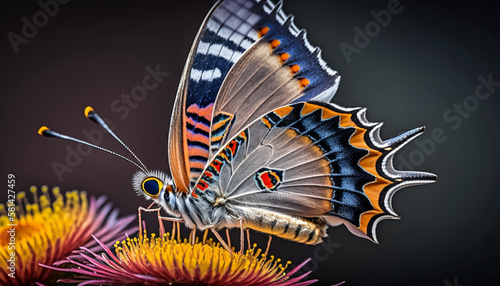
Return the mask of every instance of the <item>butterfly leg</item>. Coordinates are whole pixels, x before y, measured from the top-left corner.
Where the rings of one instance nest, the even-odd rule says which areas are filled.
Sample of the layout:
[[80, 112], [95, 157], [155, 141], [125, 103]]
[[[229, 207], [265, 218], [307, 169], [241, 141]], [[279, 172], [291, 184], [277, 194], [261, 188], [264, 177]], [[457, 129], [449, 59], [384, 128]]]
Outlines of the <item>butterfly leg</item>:
[[172, 229], [172, 234], [171, 238], [174, 240], [177, 238], [175, 238], [176, 236], [177, 222], [173, 222]]
[[208, 234], [208, 229], [205, 229], [202, 242], [204, 245], [206, 242], [206, 241]]
[[[162, 238], [165, 232], [163, 221], [170, 221], [174, 222], [174, 231], [175, 229], [175, 223], [183, 222], [185, 221], [181, 218], [163, 217], [162, 217], [160, 213], [162, 208], [158, 208], [152, 209], [151, 208], [153, 204], [152, 204], [147, 208], [141, 207], [141, 205], [138, 209], [139, 225], [139, 233], [141, 237], [143, 235], [142, 220], [142, 211], [147, 212], [157, 212], [158, 214], [158, 218], [160, 231], [160, 235]], [[173, 235], [174, 237], [174, 233], [173, 231]]]
[[173, 222], [173, 230], [172, 237], [176, 236], [175, 235], [175, 227], [176, 223], [177, 225], [181, 222], [183, 222], [185, 221], [181, 218], [166, 217], [158, 216], [158, 218], [160, 226], [160, 235], [162, 238], [165, 233], [165, 230], [163, 225], [163, 221], [169, 221]]
[[239, 218], [240, 228], [240, 255], [243, 255], [244, 251], [244, 233], [243, 222], [241, 218]]
[[192, 229], [190, 233], [189, 238], [191, 245], [194, 245], [195, 244], [196, 234], [196, 227]]
[[264, 256], [268, 257], [267, 256], [270, 246], [272, 238], [271, 234], [270, 236], [269, 234], [269, 238], [266, 249]]
[[160, 208], [155, 209], [151, 209], [151, 208], [153, 204], [152, 204], [147, 208], [145, 208], [141, 206], [140, 205], [138, 209], [139, 227], [139, 235], [142, 236], [143, 236], [142, 217], [142, 211], [147, 212], [153, 212], [157, 211], [159, 215]]
[[177, 239], [180, 243], [181, 240], [180, 233], [180, 224], [179, 222], [175, 222], [177, 229]]
[[248, 249], [252, 248], [251, 247], [250, 236], [250, 232], [248, 228], [246, 230], [247, 235]]
[[228, 247], [231, 249], [232, 249], [230, 236], [229, 231], [228, 227], [227, 229], [226, 227], [226, 235], [228, 243]]
[[219, 234], [216, 229], [212, 227], [214, 226], [211, 226], [209, 227], [214, 234], [217, 238], [223, 247], [231, 254], [232, 254], [232, 250], [228, 246], [223, 239]]

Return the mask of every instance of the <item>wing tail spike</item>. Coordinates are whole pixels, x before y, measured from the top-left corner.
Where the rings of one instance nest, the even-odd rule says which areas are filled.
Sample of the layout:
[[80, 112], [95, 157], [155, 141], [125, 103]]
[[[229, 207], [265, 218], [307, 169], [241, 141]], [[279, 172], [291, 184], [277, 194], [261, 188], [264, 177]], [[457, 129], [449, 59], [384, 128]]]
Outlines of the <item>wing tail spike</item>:
[[270, 16], [275, 17], [276, 17], [282, 8], [283, 4], [282, 0], [281, 2], [280, 0], [279, 3], [278, 1], [272, 10], [269, 14]]
[[301, 32], [303, 31], [303, 33], [301, 33], [298, 35], [302, 34], [302, 39], [306, 48], [308, 49], [310, 53], [312, 53], [316, 47], [313, 46], [309, 41], [307, 37], [307, 31], [304, 29], [302, 29]]
[[366, 118], [366, 116], [367, 108], [365, 107], [360, 107], [358, 110], [357, 115], [358, 119], [363, 123], [369, 123]]
[[391, 151], [384, 159], [383, 168], [386, 174], [393, 179], [396, 183], [400, 182], [404, 182], [407, 184], [404, 186], [409, 186], [407, 182], [413, 182], [409, 185], [418, 185], [430, 183], [434, 183], [437, 179], [437, 175], [431, 173], [419, 171], [408, 171], [396, 170], [394, 166], [394, 157], [396, 153], [395, 151]]
[[430, 183], [437, 181], [437, 176], [432, 173], [417, 171], [404, 171], [396, 170], [394, 166], [394, 157], [397, 151], [417, 137], [421, 135], [426, 130], [425, 126], [412, 129], [390, 139], [384, 141], [385, 150], [389, 150], [389, 154], [384, 158], [384, 164], [386, 173], [397, 181], [401, 180], [405, 182], [405, 186], [414, 185], [418, 185]]
[[283, 26], [286, 28], [288, 28], [293, 24], [294, 18], [294, 16], [293, 15], [289, 15], [289, 17], [288, 15], [284, 23], [283, 22]]
[[421, 126], [423, 127], [418, 127], [405, 132], [401, 134], [390, 139], [385, 140], [384, 143], [388, 147], [386, 148], [390, 148], [391, 152], [394, 152], [400, 149], [405, 145], [407, 144], [415, 138], [420, 135], [425, 131], [425, 126]]
[[307, 33], [305, 29], [301, 29], [297, 35], [297, 38], [301, 38], [305, 40], [306, 40], [306, 35]]
[[373, 242], [377, 244], [381, 244], [380, 243], [377, 236], [376, 228], [379, 222], [383, 221], [384, 220], [399, 220], [400, 218], [401, 217], [395, 214], [390, 214], [392, 215], [384, 215], [379, 217], [375, 220], [373, 224], [373, 228], [368, 232], [369, 239]]
[[321, 58], [321, 48], [317, 47], [316, 47], [313, 52], [313, 54], [314, 54], [319, 58]]
[[414, 185], [417, 185], [436, 182], [438, 178], [438, 176], [432, 173], [419, 171], [397, 171], [400, 178], [404, 181], [414, 181]]
[[435, 182], [437, 180], [437, 176], [434, 174], [426, 172], [414, 171], [398, 171], [401, 177], [400, 179], [396, 179], [396, 183], [388, 190], [382, 202], [385, 210], [383, 214], [378, 215], [372, 218], [373, 223], [371, 225], [367, 230], [367, 234], [372, 240], [377, 241], [377, 237], [376, 233], [377, 229], [377, 226], [381, 221], [389, 219], [398, 219], [401, 217], [396, 214], [393, 208], [392, 204], [392, 200], [396, 192], [403, 188], [419, 185], [431, 183]]
[[[382, 127], [385, 124], [382, 122], [378, 123], [373, 127], [373, 128], [370, 134], [371, 134], [372, 138], [373, 138], [374, 144], [382, 145], [381, 142], [383, 142], [380, 135], [380, 131]], [[378, 146], [381, 147], [383, 146]]]
[[[373, 127], [378, 125], [382, 123], [376, 122], [370, 122], [367, 118], [367, 108], [365, 107], [362, 108], [359, 108], [356, 115], [358, 119], [364, 126], [369, 127]], [[379, 136], [379, 142], [380, 142], [384, 141], [380, 139], [380, 137]], [[381, 124], [380, 126], [382, 126]]]

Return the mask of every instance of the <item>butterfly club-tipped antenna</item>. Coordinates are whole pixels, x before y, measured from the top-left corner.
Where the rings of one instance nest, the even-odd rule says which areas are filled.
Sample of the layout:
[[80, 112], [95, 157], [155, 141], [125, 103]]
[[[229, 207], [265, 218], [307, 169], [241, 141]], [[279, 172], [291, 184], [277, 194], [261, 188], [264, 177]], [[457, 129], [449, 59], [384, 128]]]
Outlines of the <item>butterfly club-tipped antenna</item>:
[[119, 142], [144, 168], [146, 170], [147, 170], [146, 166], [143, 163], [133, 152], [118, 136], [114, 133], [104, 121], [95, 111], [92, 107], [88, 106], [85, 109], [84, 113], [87, 118], [101, 126], [103, 128]]
[[38, 130], [38, 134], [43, 136], [48, 137], [58, 138], [71, 141], [85, 145], [99, 150], [111, 154], [131, 163], [140, 169], [144, 172], [147, 172], [147, 168], [138, 158], [131, 150], [127, 145], [122, 142], [119, 138], [109, 127], [100, 116], [96, 113], [92, 107], [88, 106], [85, 109], [85, 116], [102, 127], [110, 134], [123, 146], [124, 146], [141, 165], [124, 156], [110, 150], [70, 136], [60, 133], [56, 131], [45, 126], [43, 126]]

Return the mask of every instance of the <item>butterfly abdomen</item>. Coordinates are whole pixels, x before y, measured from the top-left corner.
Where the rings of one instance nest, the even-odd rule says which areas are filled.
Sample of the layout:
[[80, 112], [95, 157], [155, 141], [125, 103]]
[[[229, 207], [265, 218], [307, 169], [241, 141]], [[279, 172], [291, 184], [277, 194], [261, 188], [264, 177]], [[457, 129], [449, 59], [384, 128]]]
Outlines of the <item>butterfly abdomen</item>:
[[322, 238], [326, 236], [326, 230], [327, 226], [325, 220], [318, 218], [313, 218], [311, 219], [287, 215], [261, 209], [245, 209], [245, 221], [244, 226], [258, 231], [301, 243], [310, 244], [317, 244], [322, 242]]

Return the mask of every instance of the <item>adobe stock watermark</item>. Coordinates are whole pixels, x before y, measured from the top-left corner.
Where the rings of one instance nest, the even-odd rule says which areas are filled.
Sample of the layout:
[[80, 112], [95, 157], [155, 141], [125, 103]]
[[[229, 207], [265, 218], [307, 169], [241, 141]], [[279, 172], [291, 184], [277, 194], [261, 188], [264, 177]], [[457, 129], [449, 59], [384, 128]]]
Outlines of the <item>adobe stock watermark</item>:
[[15, 53], [18, 54], [19, 52], [19, 46], [22, 44], [28, 44], [31, 39], [35, 37], [38, 33], [39, 29], [45, 27], [48, 23], [50, 18], [52, 18], [56, 16], [60, 10], [60, 5], [64, 5], [70, 2], [70, 0], [41, 0], [37, 2], [41, 9], [33, 14], [30, 20], [26, 17], [22, 17], [21, 20], [23, 24], [21, 28], [21, 32], [20, 35], [13, 32], [8, 32], [7, 37]]
[[352, 59], [351, 57], [355, 54], [360, 54], [362, 50], [370, 44], [372, 39], [378, 36], [381, 32], [382, 28], [386, 28], [391, 22], [393, 14], [394, 15], [400, 14], [404, 9], [399, 0], [389, 0], [385, 9], [379, 11], [371, 10], [370, 13], [373, 19], [364, 25], [363, 29], [357, 26], [354, 27], [355, 34], [353, 38], [352, 44], [345, 42], [341, 42], [339, 46], [348, 64], [351, 63]]
[[7, 276], [11, 278], [16, 278], [17, 255], [16, 246], [16, 238], [17, 216], [16, 211], [17, 203], [16, 198], [17, 200], [16, 192], [14, 189], [16, 185], [16, 175], [9, 173], [7, 176], [7, 201], [6, 206], [8, 222], [5, 224], [6, 228], [4, 228], [5, 233], [1, 234], [4, 241], [4, 249], [2, 255], [4, 259], [8, 257], [6, 260], [6, 264], [8, 272]]
[[[486, 101], [495, 92], [496, 88], [500, 87], [500, 81], [493, 81], [493, 76], [491, 73], [486, 77], [481, 75], [477, 77], [478, 83], [475, 88], [474, 94], [464, 97], [462, 101], [454, 104], [443, 112], [442, 119], [454, 132], [462, 126], [463, 121], [471, 117], [474, 112], [478, 110], [482, 102]], [[413, 140], [413, 141], [417, 148], [410, 152], [408, 158], [406, 158], [402, 155], [398, 155], [396, 160], [398, 169], [415, 170], [415, 167], [422, 165], [427, 157], [431, 156], [436, 150], [438, 144], [444, 143], [448, 138], [448, 134], [443, 127], [435, 127], [430, 133], [430, 138], [419, 139], [417, 138]]]
[[[160, 70], [160, 66], [158, 63], [154, 69], [148, 65], [145, 69], [147, 73], [142, 79], [141, 84], [134, 86], [128, 94], [121, 94], [120, 97], [112, 101], [110, 105], [111, 112], [118, 115], [119, 120], [125, 120], [130, 114], [130, 110], [138, 107], [140, 102], [144, 101], [147, 97], [150, 91], [158, 87], [169, 74]], [[60, 184], [63, 180], [63, 175], [71, 172], [82, 163], [84, 157], [89, 156], [92, 152], [93, 148], [80, 144], [76, 144], [70, 143], [65, 146], [66, 153], [64, 162], [54, 161], [50, 164]], [[106, 131], [99, 126], [89, 130], [85, 129], [81, 131], [85, 140], [95, 145], [99, 145], [102, 141]], [[114, 130], [114, 126], [109, 118], [102, 118], [111, 129]]]

